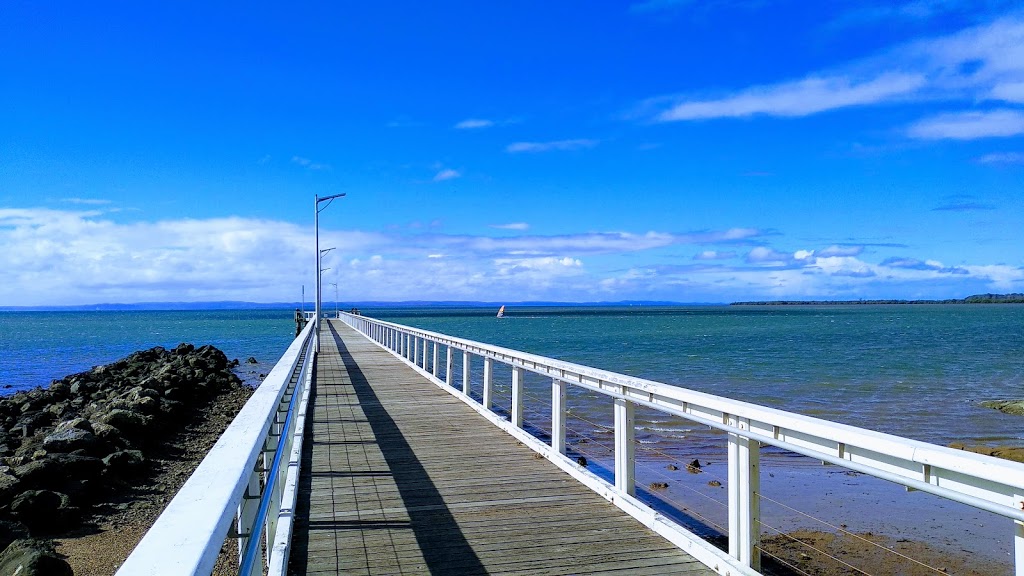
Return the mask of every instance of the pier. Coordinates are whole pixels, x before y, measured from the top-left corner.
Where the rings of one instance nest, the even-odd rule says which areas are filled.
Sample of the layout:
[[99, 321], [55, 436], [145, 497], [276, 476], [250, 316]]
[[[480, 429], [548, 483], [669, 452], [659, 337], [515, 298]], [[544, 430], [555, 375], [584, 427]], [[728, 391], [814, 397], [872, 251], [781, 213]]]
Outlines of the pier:
[[293, 574], [539, 574], [604, 573], [713, 575], [705, 566], [559, 470], [453, 397], [341, 322], [325, 322], [316, 374], [317, 385], [297, 507], [298, 515], [290, 565]]
[[[307, 325], [227, 431], [119, 570], [118, 574], [210, 574], [225, 544], [238, 547], [240, 574], [696, 574], [760, 574], [760, 447], [770, 445], [1004, 516], [1017, 576], [1024, 575], [1024, 465], [972, 454], [468, 340], [350, 314], [335, 319]], [[724, 431], [728, 436], [728, 546], [724, 550], [696, 535], [638, 495], [635, 467], [635, 408], [655, 409]], [[569, 386], [606, 398], [614, 415], [614, 469], [603, 476], [569, 453], [565, 437]], [[550, 392], [541, 409], [548, 412], [547, 433], [540, 433], [524, 418], [532, 399], [523, 391], [527, 374], [548, 379]], [[496, 366], [510, 379], [498, 395]]]

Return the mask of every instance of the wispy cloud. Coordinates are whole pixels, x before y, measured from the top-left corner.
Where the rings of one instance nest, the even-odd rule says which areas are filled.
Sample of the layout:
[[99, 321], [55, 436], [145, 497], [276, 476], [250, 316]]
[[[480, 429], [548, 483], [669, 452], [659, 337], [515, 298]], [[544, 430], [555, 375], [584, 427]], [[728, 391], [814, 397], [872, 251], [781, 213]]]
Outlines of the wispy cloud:
[[304, 168], [311, 170], [330, 170], [331, 166], [328, 164], [316, 162], [306, 158], [298, 156], [292, 156], [291, 162]]
[[999, 153], [993, 153], [987, 154], [978, 158], [977, 162], [984, 164], [1024, 164], [1024, 152], [1003, 152]]
[[506, 147], [506, 151], [510, 153], [525, 153], [555, 151], [568, 151], [592, 148], [598, 145], [600, 141], [593, 139], [573, 139], [567, 140], [540, 142], [517, 142], [510, 144]]
[[926, 80], [923, 75], [887, 73], [874, 78], [860, 81], [843, 76], [812, 77], [797, 81], [773, 85], [752, 87], [733, 95], [718, 99], [684, 101], [659, 114], [655, 119], [664, 122], [750, 116], [759, 114], [788, 117], [805, 116], [833, 109], [872, 104], [886, 101], [898, 96], [908, 95], [925, 85]]
[[[825, 249], [785, 251], [764, 245], [756, 246], [731, 264], [726, 257], [733, 251], [717, 249], [717, 243], [762, 241], [772, 233], [743, 228], [685, 233], [594, 232], [558, 235], [449, 235], [406, 229], [385, 233], [320, 228], [321, 243], [338, 248], [326, 255], [329, 281], [339, 283], [342, 300], [590, 300], [647, 298], [690, 301], [789, 298], [843, 294], [850, 298], [892, 295], [892, 287], [916, 286], [940, 297], [983, 291], [1024, 291], [1024, 268], [1002, 264], [945, 265], [936, 260], [902, 257], [871, 263], [838, 244]], [[159, 301], [245, 300], [262, 302], [298, 300], [294, 280], [308, 274], [305, 257], [314, 240], [311, 228], [280, 221], [237, 217], [124, 222], [109, 220], [98, 210], [0, 209], [0, 268], [6, 272], [0, 287], [0, 302], [10, 305]], [[688, 264], [664, 265], [664, 246], [699, 244], [711, 240], [712, 246]], [[619, 255], [635, 254], [634, 264], [623, 272]], [[641, 265], [648, 256], [659, 261], [658, 265]]]
[[934, 211], [950, 211], [957, 212], [980, 211], [995, 210], [996, 206], [989, 204], [973, 201], [962, 201], [958, 202], [952, 202], [944, 204], [932, 209]]
[[898, 268], [925, 271], [930, 271], [939, 272], [945, 274], [970, 274], [966, 268], [958, 267], [949, 267], [945, 266], [940, 262], [933, 260], [928, 260], [924, 261], [912, 258], [896, 257], [885, 259], [880, 264], [880, 266], [892, 268]]
[[[800, 117], [848, 107], [878, 105], [921, 100], [955, 102], [972, 105], [987, 101], [1015, 104], [1024, 102], [1024, 17], [1018, 14], [942, 37], [903, 44], [865, 59], [849, 62], [832, 70], [812, 72], [802, 78], [743, 88], [712, 98], [689, 95], [648, 100], [646, 108], [655, 110], [654, 120], [664, 122], [756, 116]], [[965, 139], [992, 136], [1008, 136], [1022, 133], [1020, 112], [1007, 109], [982, 112], [954, 112], [923, 120], [908, 130], [910, 136], [923, 139], [954, 138]]]
[[494, 224], [490, 225], [491, 228], [507, 230], [525, 231], [529, 229], [529, 224], [524, 222], [513, 222], [515, 223], [499, 224]]
[[452, 169], [441, 169], [433, 178], [433, 182], [440, 182], [459, 178], [463, 175], [459, 171]]
[[726, 260], [735, 258], [738, 254], [734, 251], [725, 251], [705, 250], [694, 255], [693, 260]]
[[491, 127], [495, 125], [495, 121], [484, 119], [479, 119], [471, 118], [458, 122], [453, 128], [465, 130], [468, 129], [478, 129]]
[[72, 198], [65, 198], [61, 200], [61, 202], [79, 205], [91, 205], [95, 206], [108, 205], [112, 203], [112, 200], [102, 199], [79, 198], [76, 197]]
[[846, 257], [857, 256], [863, 252], [864, 247], [855, 245], [849, 246], [833, 245], [819, 251], [818, 250], [818, 255], [822, 257]]
[[951, 139], [966, 140], [993, 137], [1007, 137], [1024, 134], [1024, 112], [1006, 109], [983, 112], [971, 112], [949, 113], [920, 121], [909, 128], [907, 132], [910, 137], [920, 139]]

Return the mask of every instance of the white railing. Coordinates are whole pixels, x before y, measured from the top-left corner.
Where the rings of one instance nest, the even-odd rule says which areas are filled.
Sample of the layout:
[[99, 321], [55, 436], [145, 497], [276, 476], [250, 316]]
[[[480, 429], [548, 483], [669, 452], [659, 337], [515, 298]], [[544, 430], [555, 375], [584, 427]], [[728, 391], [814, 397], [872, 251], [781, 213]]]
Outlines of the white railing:
[[[986, 510], [1008, 518], [1007, 532], [1014, 535], [1015, 575], [1024, 576], [1024, 464], [1016, 463], [841, 424], [487, 344], [364, 317], [343, 314], [341, 319], [465, 402], [510, 434], [720, 574], [759, 574], [760, 558], [759, 453], [763, 443]], [[638, 404], [728, 432], [728, 555], [634, 497], [634, 409]], [[609, 396], [614, 404], [614, 484], [607, 482], [565, 456], [566, 388], [570, 384]], [[524, 398], [523, 381], [526, 370], [552, 378], [550, 446], [523, 430]], [[511, 366], [511, 403], [508, 420], [492, 411], [494, 362]], [[482, 403], [469, 397], [472, 356], [483, 358]], [[452, 388], [455, 351], [462, 351], [462, 391]], [[438, 379], [439, 360], [445, 364], [445, 381]], [[445, 347], [445, 360], [440, 360], [439, 347]]]
[[272, 576], [286, 573], [292, 529], [306, 412], [313, 373], [312, 326], [310, 322], [295, 340], [117, 572], [118, 576], [162, 574], [211, 574], [224, 542], [230, 538], [238, 538], [240, 574], [262, 574], [265, 566]]

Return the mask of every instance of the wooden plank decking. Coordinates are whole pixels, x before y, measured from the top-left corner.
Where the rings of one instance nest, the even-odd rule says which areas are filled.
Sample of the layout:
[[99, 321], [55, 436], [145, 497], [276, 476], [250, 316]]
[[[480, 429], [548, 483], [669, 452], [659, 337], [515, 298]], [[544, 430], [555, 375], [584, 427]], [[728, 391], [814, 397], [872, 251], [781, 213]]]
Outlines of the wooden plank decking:
[[341, 322], [325, 323], [312, 403], [314, 417], [306, 441], [290, 574], [674, 574], [705, 575], [713, 572], [553, 466], [478, 415], [474, 411]]

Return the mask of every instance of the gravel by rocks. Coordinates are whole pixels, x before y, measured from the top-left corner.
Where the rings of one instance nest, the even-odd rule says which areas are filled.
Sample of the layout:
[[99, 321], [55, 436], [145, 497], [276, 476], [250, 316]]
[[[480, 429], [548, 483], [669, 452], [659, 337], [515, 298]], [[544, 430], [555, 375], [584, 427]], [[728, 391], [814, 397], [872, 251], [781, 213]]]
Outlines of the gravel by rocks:
[[[0, 531], [18, 537], [0, 540], [0, 550], [41, 549], [47, 563], [54, 558], [66, 563], [80, 576], [113, 573], [180, 487], [252, 393], [231, 370], [234, 365], [215, 347], [183, 344], [170, 351], [160, 347], [137, 352], [119, 361], [55, 381], [47, 389], [39, 388], [0, 399], [0, 524]], [[51, 563], [44, 571], [28, 572], [25, 564], [20, 575], [60, 573]]]

